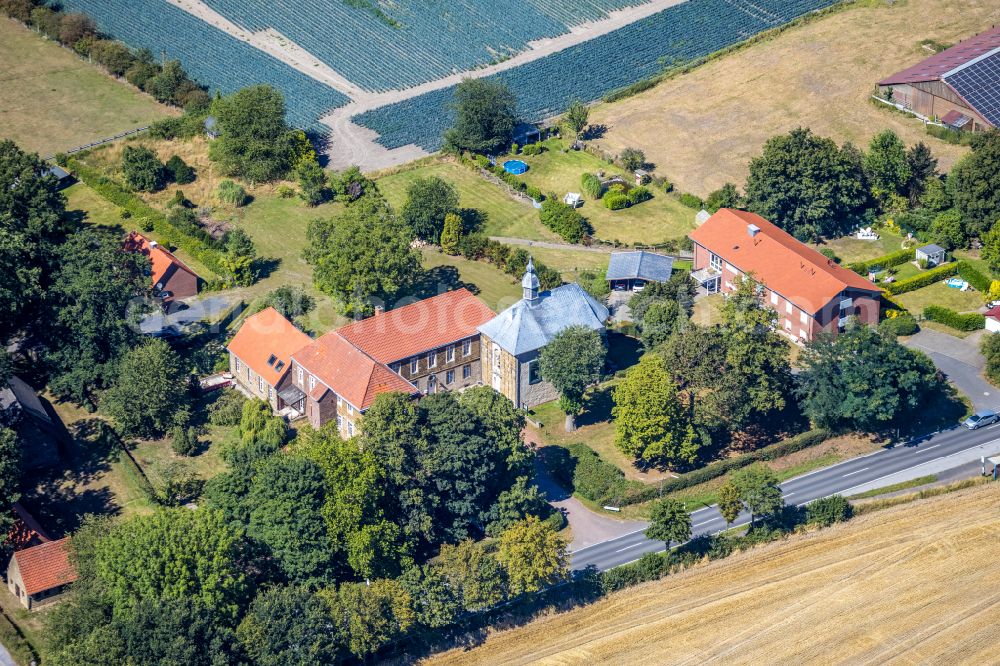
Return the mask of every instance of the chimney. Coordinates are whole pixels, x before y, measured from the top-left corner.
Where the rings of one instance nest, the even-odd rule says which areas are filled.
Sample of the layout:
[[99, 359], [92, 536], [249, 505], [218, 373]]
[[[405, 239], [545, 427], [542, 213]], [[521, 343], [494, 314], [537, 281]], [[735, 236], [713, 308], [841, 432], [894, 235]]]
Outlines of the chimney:
[[760, 228], [754, 224], [748, 224], [747, 229], [748, 235], [752, 238], [756, 237], [756, 235], [760, 232]]
[[154, 248], [158, 247], [158, 242], [153, 240], [150, 240], [149, 243], [150, 248]]
[[383, 305], [375, 305], [374, 308], [374, 315], [380, 315], [384, 313], [385, 309]]

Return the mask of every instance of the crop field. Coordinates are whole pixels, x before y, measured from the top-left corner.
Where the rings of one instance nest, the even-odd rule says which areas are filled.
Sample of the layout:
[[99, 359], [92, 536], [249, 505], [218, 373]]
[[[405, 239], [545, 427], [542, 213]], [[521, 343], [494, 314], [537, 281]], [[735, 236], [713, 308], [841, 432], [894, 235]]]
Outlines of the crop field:
[[996, 663], [996, 617], [1000, 607], [1000, 571], [994, 562], [1000, 530], [995, 508], [1000, 498], [1000, 484], [989, 484], [865, 515], [838, 526], [755, 549], [652, 583], [614, 594], [587, 607], [544, 617], [523, 627], [491, 635], [471, 651], [454, 650], [427, 661], [436, 664], [556, 664], [831, 663]]
[[114, 80], [99, 69], [82, 61], [64, 48], [42, 38], [14, 21], [3, 19], [0, 23], [0, 138], [12, 139], [24, 149], [47, 156], [149, 124], [176, 112], [127, 85]]
[[619, 103], [597, 105], [591, 113], [591, 122], [606, 125], [608, 133], [596, 143], [613, 154], [625, 147], [641, 147], [662, 173], [682, 189], [703, 196], [729, 180], [742, 188], [750, 159], [758, 155], [766, 139], [802, 125], [839, 143], [849, 141], [864, 148], [875, 133], [890, 127], [909, 145], [924, 140], [940, 160], [939, 168], [945, 170], [968, 149], [928, 137], [920, 120], [876, 106], [868, 100], [875, 82], [931, 55], [918, 42], [928, 38], [951, 44], [1000, 23], [1000, 4], [992, 0], [908, 0], [904, 2], [863, 2], [780, 34], [764, 42], [713, 61]]

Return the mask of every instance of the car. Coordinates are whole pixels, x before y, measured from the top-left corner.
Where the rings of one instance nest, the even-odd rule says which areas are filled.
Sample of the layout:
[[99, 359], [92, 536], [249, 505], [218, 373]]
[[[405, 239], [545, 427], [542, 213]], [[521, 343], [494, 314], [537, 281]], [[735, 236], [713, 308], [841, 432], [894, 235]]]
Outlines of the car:
[[974, 430], [987, 425], [995, 423], [1000, 419], [1000, 415], [991, 410], [982, 410], [974, 414], [964, 421], [963, 425], [970, 430]]

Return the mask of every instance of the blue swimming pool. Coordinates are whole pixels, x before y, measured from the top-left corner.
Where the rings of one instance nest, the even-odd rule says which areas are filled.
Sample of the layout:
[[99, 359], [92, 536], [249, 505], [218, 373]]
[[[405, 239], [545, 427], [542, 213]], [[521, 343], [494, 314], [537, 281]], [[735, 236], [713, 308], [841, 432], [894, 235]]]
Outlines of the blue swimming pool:
[[504, 170], [511, 174], [518, 175], [525, 173], [528, 169], [528, 165], [524, 162], [520, 160], [515, 159], [505, 161], [503, 165]]

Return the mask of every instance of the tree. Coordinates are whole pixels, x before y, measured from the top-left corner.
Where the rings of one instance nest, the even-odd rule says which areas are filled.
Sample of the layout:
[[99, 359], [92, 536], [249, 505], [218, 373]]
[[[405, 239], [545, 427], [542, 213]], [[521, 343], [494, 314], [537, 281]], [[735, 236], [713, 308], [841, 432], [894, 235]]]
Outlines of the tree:
[[451, 589], [456, 591], [462, 608], [471, 612], [480, 612], [494, 607], [506, 598], [507, 572], [493, 552], [487, 552], [485, 544], [466, 540], [454, 545], [445, 544], [441, 547], [440, 554], [434, 565], [445, 579]]
[[[930, 228], [930, 234], [933, 241], [950, 250], [967, 247], [969, 242], [960, 214], [956, 209], [950, 209], [938, 214], [934, 219]], [[990, 251], [984, 250], [984, 255]], [[984, 244], [987, 236], [984, 235]]]
[[412, 231], [415, 237], [430, 243], [437, 243], [441, 238], [447, 216], [459, 212], [459, 194], [452, 184], [436, 176], [416, 178], [407, 188], [407, 198], [401, 209], [400, 216], [402, 220]]
[[111, 40], [96, 40], [91, 48], [91, 56], [94, 61], [101, 65], [111, 74], [118, 77], [122, 77], [134, 63], [135, 59], [130, 49], [123, 43]]
[[387, 203], [374, 193], [354, 202], [340, 215], [334, 219], [316, 220], [310, 223], [307, 233], [309, 244], [306, 251], [306, 259], [314, 266], [314, 281], [318, 289], [338, 299], [345, 314], [371, 314], [376, 302], [389, 303], [399, 295], [402, 290], [420, 275], [419, 253], [409, 246], [413, 238], [411, 229], [397, 218]]
[[194, 169], [187, 164], [179, 155], [173, 155], [165, 164], [165, 168], [170, 175], [171, 180], [178, 184], [189, 184], [195, 180], [195, 174]]
[[566, 413], [566, 431], [575, 430], [575, 416], [582, 411], [584, 394], [588, 386], [598, 381], [605, 362], [606, 350], [600, 334], [582, 326], [571, 326], [558, 333], [550, 343], [543, 348], [539, 356], [540, 375], [560, 392], [560, 406]]
[[556, 534], [554, 529], [534, 516], [530, 516], [516, 523], [502, 533], [499, 538], [496, 557], [498, 562], [506, 571], [511, 596], [535, 592], [564, 578], [568, 572], [568, 558], [566, 542]]
[[743, 509], [743, 505], [738, 488], [729, 480], [720, 487], [717, 498], [717, 505], [720, 513], [726, 522], [727, 527], [736, 521]]
[[577, 243], [592, 232], [592, 228], [588, 221], [581, 215], [577, 209], [551, 196], [543, 201], [539, 210], [540, 220], [545, 226], [558, 234], [566, 241], [572, 243]]
[[691, 517], [685, 508], [682, 502], [671, 498], [663, 498], [654, 503], [651, 510], [649, 527], [645, 530], [645, 534], [648, 538], [665, 542], [666, 551], [669, 551], [671, 542], [681, 543], [691, 538], [692, 532], [692, 524]]
[[518, 478], [511, 487], [500, 493], [496, 502], [490, 510], [490, 520], [485, 531], [488, 536], [497, 536], [517, 522], [529, 516], [545, 518], [552, 510], [546, 500], [545, 496], [536, 485], [529, 485], [528, 477], [523, 476]]
[[124, 435], [137, 437], [152, 438], [160, 436], [174, 426], [183, 426], [188, 420], [191, 401], [188, 389], [188, 373], [181, 360], [165, 341], [158, 339], [149, 339], [124, 354], [118, 366], [115, 378], [110, 388], [102, 395], [101, 402], [102, 408], [114, 421]]
[[450, 213], [445, 216], [443, 229], [440, 238], [440, 245], [443, 252], [450, 255], [455, 255], [459, 253], [458, 247], [461, 238], [462, 220], [460, 216], [454, 213]]
[[482, 424], [485, 434], [505, 452], [507, 469], [511, 479], [523, 476], [531, 476], [534, 471], [535, 456], [533, 450], [526, 445], [522, 437], [525, 424], [525, 415], [507, 398], [486, 385], [468, 388], [460, 394], [459, 399], [462, 405], [475, 415]]
[[689, 466], [696, 460], [699, 452], [699, 441], [687, 412], [679, 402], [676, 387], [667, 370], [662, 358], [654, 354], [646, 354], [637, 365], [631, 367], [613, 393], [614, 405], [612, 409], [616, 431], [616, 446], [625, 454], [649, 464], [662, 467]]
[[310, 206], [316, 206], [327, 200], [331, 194], [327, 184], [326, 171], [314, 160], [306, 160], [300, 162], [296, 169], [296, 174], [302, 199]]
[[211, 143], [209, 157], [218, 164], [222, 174], [241, 178], [253, 183], [266, 182], [278, 179], [288, 173], [294, 164], [295, 154], [294, 138], [285, 118], [286, 111], [284, 97], [279, 91], [268, 85], [255, 85], [240, 90], [228, 96], [219, 98], [212, 104], [212, 114], [216, 118], [220, 136]]
[[236, 635], [244, 651], [254, 664], [261, 666], [272, 666], [326, 664], [338, 662], [343, 659], [346, 636], [341, 634], [341, 626], [331, 621], [328, 604], [303, 586], [276, 586], [262, 591], [256, 596], [236, 630]]
[[63, 15], [59, 21], [59, 40], [63, 45], [73, 46], [79, 41], [95, 35], [97, 31], [95, 22], [88, 16], [82, 13], [68, 13]]
[[937, 168], [938, 162], [927, 145], [919, 141], [906, 152], [906, 161], [909, 168], [910, 176], [906, 186], [906, 190], [911, 207], [916, 207], [927, 188], [927, 184], [932, 181], [939, 181]]
[[734, 184], [727, 181], [721, 188], [713, 191], [709, 194], [705, 202], [705, 208], [709, 212], [713, 214], [722, 208], [740, 208], [742, 204], [742, 198]]
[[903, 194], [911, 180], [912, 174], [907, 156], [905, 145], [895, 132], [887, 128], [874, 136], [870, 143], [868, 152], [864, 158], [864, 171], [873, 195], [885, 205], [890, 199], [891, 195]]
[[994, 334], [987, 334], [983, 336], [980, 344], [980, 348], [986, 362], [985, 373], [990, 382], [996, 385], [1000, 383], [1000, 335]]
[[665, 360], [667, 368], [677, 385], [679, 391], [686, 399], [690, 413], [694, 414], [696, 400], [710, 402], [712, 393], [717, 387], [726, 368], [726, 348], [717, 328], [704, 327], [688, 322], [682, 327], [676, 330], [658, 351]]
[[857, 150], [852, 147], [839, 149], [833, 141], [813, 135], [809, 129], [798, 128], [788, 134], [774, 137], [766, 142], [761, 156], [751, 160], [745, 190], [747, 207], [799, 238], [812, 239], [842, 235], [856, 226], [867, 203], [862, 164]]
[[442, 566], [428, 565], [419, 566], [414, 565], [404, 572], [399, 581], [410, 596], [416, 622], [425, 627], [433, 629], [446, 627], [454, 623], [462, 609], [460, 596], [461, 590], [453, 587], [442, 571]]
[[235, 182], [227, 179], [220, 182], [217, 191], [217, 196], [220, 202], [237, 207], [241, 207], [247, 204], [249, 200], [249, 195], [243, 187]]
[[144, 147], [126, 146], [122, 153], [121, 166], [126, 184], [133, 189], [143, 192], [154, 192], [163, 188], [166, 182], [167, 172], [163, 165], [152, 150]]
[[651, 303], [645, 312], [640, 325], [640, 337], [646, 350], [652, 350], [666, 341], [675, 329], [683, 323], [686, 319], [677, 301], [673, 300], [659, 300]]
[[646, 158], [644, 152], [638, 149], [632, 148], [626, 148], [619, 154], [618, 159], [624, 169], [633, 172], [646, 166]]
[[751, 526], [756, 517], [776, 515], [783, 508], [784, 504], [777, 477], [769, 467], [762, 463], [755, 463], [733, 473], [730, 481], [739, 493], [740, 501], [751, 514]]
[[16, 432], [9, 428], [0, 428], [0, 510], [0, 550], [8, 554], [8, 539], [15, 521], [10, 507], [20, 499], [21, 465], [22, 458], [21, 445]]
[[445, 145], [453, 150], [487, 154], [498, 153], [510, 144], [517, 119], [516, 112], [516, 99], [506, 84], [495, 80], [474, 78], [464, 80], [456, 86], [452, 106], [456, 115], [454, 126], [446, 132], [444, 137]]
[[938, 385], [937, 372], [931, 360], [921, 352], [903, 346], [891, 336], [883, 336], [871, 328], [860, 325], [853, 325], [835, 338], [823, 336], [808, 344], [798, 360], [802, 370], [797, 378], [797, 392], [803, 412], [818, 426], [876, 432], [913, 418]]
[[409, 595], [397, 580], [375, 580], [369, 585], [362, 583], [343, 583], [335, 593], [327, 589], [320, 593], [327, 601], [333, 621], [341, 634], [348, 637], [348, 646], [352, 654], [362, 659], [372, 654], [385, 645], [406, 633], [413, 626], [414, 616]]
[[160, 102], [181, 105], [181, 94], [194, 86], [178, 60], [170, 60], [163, 63], [159, 71], [145, 82], [142, 88]]
[[93, 552], [80, 556], [79, 561], [91, 558], [95, 577], [115, 606], [126, 608], [143, 598], [186, 599], [200, 602], [220, 616], [232, 620], [245, 600], [248, 589], [246, 577], [239, 562], [239, 555], [242, 548], [242, 533], [235, 527], [226, 523], [220, 513], [204, 509], [159, 509], [151, 515], [136, 516], [107, 526], [106, 532], [94, 540]]
[[272, 307], [285, 317], [291, 320], [306, 315], [314, 309], [316, 300], [299, 285], [284, 285], [274, 289], [265, 296], [262, 301], [262, 309]]
[[88, 228], [72, 235], [61, 248], [61, 263], [54, 276], [49, 294], [49, 333], [45, 360], [52, 370], [49, 386], [55, 395], [81, 403], [91, 403], [94, 390], [108, 386], [115, 376], [115, 364], [124, 352], [135, 347], [139, 341], [138, 318], [146, 309], [145, 298], [150, 288], [148, 273], [149, 259], [140, 254], [124, 251], [120, 236], [110, 231]]
[[973, 146], [971, 152], [958, 161], [952, 169], [947, 182], [954, 204], [967, 224], [969, 235], [976, 236], [982, 234], [992, 227], [1000, 218], [1000, 130], [993, 129], [979, 137]]
[[225, 252], [221, 262], [227, 274], [228, 281], [232, 284], [238, 286], [251, 286], [256, 280], [256, 249], [250, 236], [240, 227], [235, 227], [226, 233]]
[[574, 133], [574, 137], [578, 139], [587, 127], [589, 119], [589, 109], [586, 104], [577, 99], [572, 102], [567, 109], [565, 116], [565, 122], [568, 128]]

